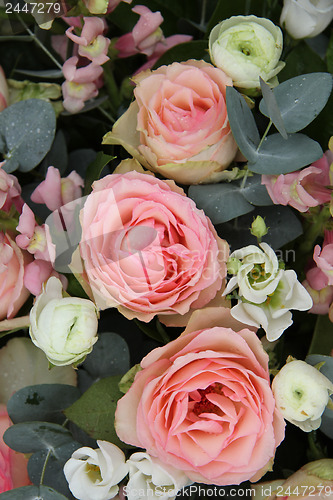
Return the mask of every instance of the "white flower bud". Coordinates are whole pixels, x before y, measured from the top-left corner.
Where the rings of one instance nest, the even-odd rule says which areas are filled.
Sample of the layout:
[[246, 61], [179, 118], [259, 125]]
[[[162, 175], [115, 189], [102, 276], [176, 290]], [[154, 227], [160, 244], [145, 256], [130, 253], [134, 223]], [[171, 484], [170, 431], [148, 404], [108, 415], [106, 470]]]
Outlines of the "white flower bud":
[[294, 39], [299, 39], [316, 36], [319, 34], [329, 25], [333, 18], [333, 4], [331, 0], [284, 0], [284, 5], [281, 14], [280, 23]]
[[127, 462], [129, 469], [129, 479], [128, 484], [124, 487], [124, 491], [127, 496], [128, 500], [138, 500], [148, 498], [152, 500], [170, 500], [175, 498], [179, 490], [193, 482], [181, 471], [163, 463], [158, 459], [144, 452], [138, 452], [131, 455]]
[[284, 365], [274, 379], [272, 385], [273, 394], [277, 405], [285, 419], [297, 426], [307, 433], [320, 427], [321, 423], [321, 416], [325, 409], [329, 401], [329, 397], [333, 392], [333, 383], [318, 370], [314, 367], [301, 360], [294, 360]]
[[43, 292], [38, 296], [30, 313], [30, 320], [31, 324], [29, 333], [34, 344], [44, 351], [48, 359], [53, 365], [60, 366], [79, 363], [90, 353], [97, 339], [96, 335], [98, 326], [98, 311], [95, 305], [92, 301], [85, 299], [73, 297], [63, 297], [61, 280], [52, 276], [47, 282]]
[[118, 494], [119, 488], [118, 483], [128, 474], [128, 467], [125, 461], [125, 454], [115, 445], [106, 441], [96, 441], [100, 449], [94, 449], [87, 447], [80, 448], [73, 453], [71, 458], [66, 463], [64, 467], [64, 473], [70, 490], [77, 500], [109, 500], [113, 498]]

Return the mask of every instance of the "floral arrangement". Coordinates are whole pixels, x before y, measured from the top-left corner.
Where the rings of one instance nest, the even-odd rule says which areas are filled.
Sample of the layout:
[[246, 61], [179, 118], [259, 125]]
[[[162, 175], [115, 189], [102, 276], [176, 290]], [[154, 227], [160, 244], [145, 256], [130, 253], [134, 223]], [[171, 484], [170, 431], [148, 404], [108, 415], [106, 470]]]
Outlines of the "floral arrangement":
[[38, 2], [11, 0], [0, 5], [0, 461], [0, 496], [5, 500], [125, 500], [224, 497], [266, 499], [333, 498], [333, 104], [332, 96], [333, 68], [332, 0], [243, 0], [232, 2], [221, 0], [54, 0]]

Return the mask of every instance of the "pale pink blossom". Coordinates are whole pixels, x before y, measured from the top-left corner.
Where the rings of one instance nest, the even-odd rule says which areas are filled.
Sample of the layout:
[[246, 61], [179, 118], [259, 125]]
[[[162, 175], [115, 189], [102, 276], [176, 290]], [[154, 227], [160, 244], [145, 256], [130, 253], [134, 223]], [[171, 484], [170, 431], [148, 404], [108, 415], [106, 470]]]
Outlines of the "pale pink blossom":
[[85, 5], [88, 9], [90, 13], [95, 14], [103, 14], [112, 12], [118, 5], [121, 1], [123, 1], [127, 3], [131, 3], [132, 0], [83, 0]]
[[1, 168], [4, 163], [3, 161], [0, 165], [0, 210], [4, 211], [8, 213], [13, 204], [20, 214], [24, 202], [21, 197], [21, 188], [17, 179], [14, 175], [8, 174]]
[[122, 58], [131, 56], [137, 53], [142, 53], [151, 57], [155, 50], [157, 43], [165, 39], [164, 38], [162, 31], [159, 27], [163, 20], [163, 18], [160, 12], [152, 12], [148, 7], [141, 5], [137, 5], [131, 10], [141, 16], [131, 32], [120, 37], [116, 43], [115, 47], [119, 52], [118, 57]]
[[319, 269], [325, 274], [328, 279], [327, 285], [333, 285], [333, 243], [325, 245], [324, 244], [322, 250], [319, 245], [316, 245], [314, 249], [313, 258]]
[[330, 151], [326, 151], [322, 158], [300, 171], [293, 172], [288, 174], [272, 175], [262, 175], [262, 182], [266, 187], [269, 194], [274, 204], [289, 205], [301, 212], [305, 212], [311, 207], [315, 207], [330, 201], [331, 197], [331, 192], [328, 188], [332, 183], [330, 167], [333, 160], [333, 153]]
[[5, 74], [1, 66], [0, 67], [0, 112], [7, 107], [9, 98], [9, 93]]
[[20, 234], [16, 238], [16, 243], [20, 248], [28, 251], [29, 253], [34, 255], [35, 259], [53, 262], [55, 258], [55, 247], [52, 243], [48, 227], [44, 224], [40, 226], [36, 224], [34, 213], [26, 203], [23, 207], [22, 213], [19, 219], [19, 224], [16, 229]]
[[31, 195], [31, 200], [36, 203], [44, 204], [52, 211], [59, 209], [62, 206], [82, 196], [82, 189], [84, 186], [84, 182], [80, 175], [76, 171], [72, 171], [67, 177], [61, 178], [60, 171], [51, 165], [48, 169], [45, 180], [40, 183]]
[[101, 65], [109, 60], [107, 53], [110, 42], [110, 40], [103, 35], [103, 33], [107, 27], [105, 20], [97, 17], [84, 17], [84, 24], [80, 36], [73, 34], [74, 25], [67, 29], [66, 34], [72, 41], [79, 45], [78, 52], [79, 56], [85, 57], [93, 62], [97, 65]]
[[107, 14], [113, 11], [118, 5], [121, 1], [122, 1], [128, 4], [131, 4], [132, 0], [108, 0]]
[[103, 70], [100, 65], [96, 64], [92, 62], [85, 66], [77, 67], [79, 60], [78, 56], [73, 56], [66, 61], [63, 66], [63, 73], [66, 80], [71, 82], [80, 83], [89, 83], [93, 82], [99, 78], [102, 74]]
[[0, 494], [4, 492], [31, 484], [28, 476], [27, 467], [28, 460], [22, 453], [18, 453], [7, 446], [3, 440], [3, 434], [12, 424], [6, 409], [6, 405], [0, 403]]
[[173, 35], [166, 38], [156, 44], [153, 54], [148, 58], [147, 62], [138, 69], [135, 73], [136, 74], [147, 69], [151, 69], [162, 55], [168, 50], [173, 47], [177, 45], [191, 41], [193, 37], [188, 35], [177, 34], [179, 35]]
[[323, 315], [328, 314], [330, 306], [333, 301], [333, 286], [326, 286], [320, 289], [313, 288], [308, 280], [306, 280], [301, 283], [306, 289], [312, 298], [313, 304], [312, 308], [307, 312], [314, 314], [318, 314]]
[[32, 259], [30, 254], [20, 249], [8, 233], [0, 232], [0, 320], [5, 318], [9, 319], [14, 317], [29, 296], [29, 293], [25, 286], [23, 281], [25, 268]]
[[51, 263], [47, 261], [43, 260], [35, 260], [26, 266], [24, 276], [24, 285], [33, 295], [37, 296], [41, 293], [43, 284], [52, 276], [60, 279], [63, 285], [63, 288], [66, 289], [68, 284], [67, 278], [63, 275], [56, 272], [53, 268]]

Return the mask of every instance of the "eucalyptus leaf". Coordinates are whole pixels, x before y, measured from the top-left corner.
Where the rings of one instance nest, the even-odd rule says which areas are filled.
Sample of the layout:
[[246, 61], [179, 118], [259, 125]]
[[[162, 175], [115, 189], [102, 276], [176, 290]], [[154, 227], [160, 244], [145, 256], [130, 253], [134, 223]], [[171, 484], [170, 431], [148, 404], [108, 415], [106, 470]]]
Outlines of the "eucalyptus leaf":
[[273, 205], [273, 202], [268, 193], [265, 185], [261, 184], [261, 175], [256, 174], [252, 176], [249, 176], [246, 180], [245, 186], [242, 189], [242, 180], [237, 181], [237, 185], [239, 185], [239, 191], [246, 200], [253, 205], [258, 206], [262, 206]]
[[257, 157], [257, 152], [256, 150], [260, 141], [260, 136], [252, 113], [245, 100], [238, 91], [232, 87], [227, 86], [226, 91], [226, 97], [228, 116], [229, 121], [233, 135], [242, 153], [248, 160], [254, 162]]
[[27, 172], [31, 170], [40, 163], [50, 149], [55, 135], [56, 120], [53, 108], [50, 103], [40, 99], [28, 99], [14, 104], [3, 110], [0, 114], [0, 135], [5, 144], [5, 149], [2, 148], [2, 153], [4, 153], [5, 161], [3, 168], [8, 173], [12, 172], [18, 168], [23, 172]]
[[106, 440], [121, 447], [128, 447], [118, 439], [114, 426], [114, 418], [117, 402], [123, 395], [120, 391], [118, 386], [121, 376], [112, 376], [100, 380], [96, 382], [71, 406], [65, 410], [66, 417], [87, 433], [90, 436], [95, 439]]
[[109, 332], [103, 332], [99, 337], [98, 341], [95, 345], [93, 350], [87, 357], [85, 361], [81, 366], [87, 370], [94, 378], [101, 378], [114, 375], [124, 375], [129, 369], [130, 363], [128, 346], [125, 340], [118, 334]]
[[269, 116], [270, 119], [284, 139], [288, 138], [287, 134], [282, 117], [281, 118], [281, 113], [279, 109], [277, 101], [273, 91], [267, 83], [260, 77], [260, 85], [262, 93], [263, 99], [264, 100], [260, 101], [265, 103], [267, 112], [266, 116]]
[[200, 185], [190, 186], [188, 194], [195, 202], [199, 209], [203, 209], [205, 213], [211, 220], [213, 224], [220, 224], [252, 211], [254, 208], [242, 195], [239, 190], [239, 187], [231, 183], [222, 184]]
[[53, 450], [56, 448], [73, 441], [71, 433], [60, 425], [52, 423], [35, 421], [15, 424], [7, 429], [3, 437], [4, 441], [8, 446], [16, 451], [23, 453], [32, 453], [43, 449], [48, 450]]
[[[316, 118], [327, 102], [332, 89], [333, 76], [328, 73], [318, 72], [298, 76], [284, 82], [279, 85], [272, 91], [278, 105], [285, 128], [288, 133], [293, 133], [303, 129]], [[260, 103], [259, 110], [266, 116], [272, 117], [265, 98]]]
[[65, 421], [65, 417], [62, 411], [77, 400], [80, 396], [80, 391], [74, 386], [62, 384], [41, 384], [39, 385], [34, 385], [22, 388], [13, 394], [7, 405], [7, 411], [13, 423], [17, 423], [31, 421], [46, 421], [61, 424]]
[[272, 175], [284, 174], [295, 171], [303, 167], [312, 163], [322, 157], [323, 153], [321, 146], [315, 141], [303, 134], [291, 134], [286, 141], [280, 134], [273, 134], [266, 137], [259, 150], [255, 161], [249, 161], [248, 166], [249, 170], [256, 173]]
[[14, 489], [1, 493], [1, 500], [68, 500], [68, 498], [59, 493], [55, 490], [47, 486], [39, 485], [41, 486], [26, 486]]

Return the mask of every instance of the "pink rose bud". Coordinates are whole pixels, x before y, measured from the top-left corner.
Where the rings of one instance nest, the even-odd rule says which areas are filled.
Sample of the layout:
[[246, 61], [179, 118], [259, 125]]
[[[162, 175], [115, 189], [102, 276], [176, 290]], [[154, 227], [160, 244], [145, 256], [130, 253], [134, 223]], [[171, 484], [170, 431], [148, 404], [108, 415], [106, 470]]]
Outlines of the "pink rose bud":
[[78, 54], [83, 57], [85, 57], [94, 62], [94, 64], [101, 65], [110, 59], [106, 54], [110, 43], [109, 39], [103, 36], [103, 33], [107, 27], [105, 20], [95, 17], [84, 17], [84, 25], [82, 29], [81, 36], [73, 35], [74, 25], [67, 29], [66, 34], [72, 41], [79, 45]]
[[36, 203], [44, 204], [52, 211], [59, 209], [62, 206], [82, 196], [82, 189], [84, 186], [84, 182], [80, 175], [76, 171], [72, 171], [66, 178], [62, 178], [59, 170], [51, 166], [48, 169], [45, 180], [40, 183], [31, 195], [31, 200]]
[[10, 318], [14, 317], [29, 296], [29, 292], [24, 285], [23, 279], [25, 267], [32, 259], [29, 253], [21, 250], [8, 233], [0, 232], [0, 320], [6, 318]]
[[0, 67], [0, 112], [7, 107], [9, 99], [9, 93], [6, 78], [3, 70], [1, 66]]

